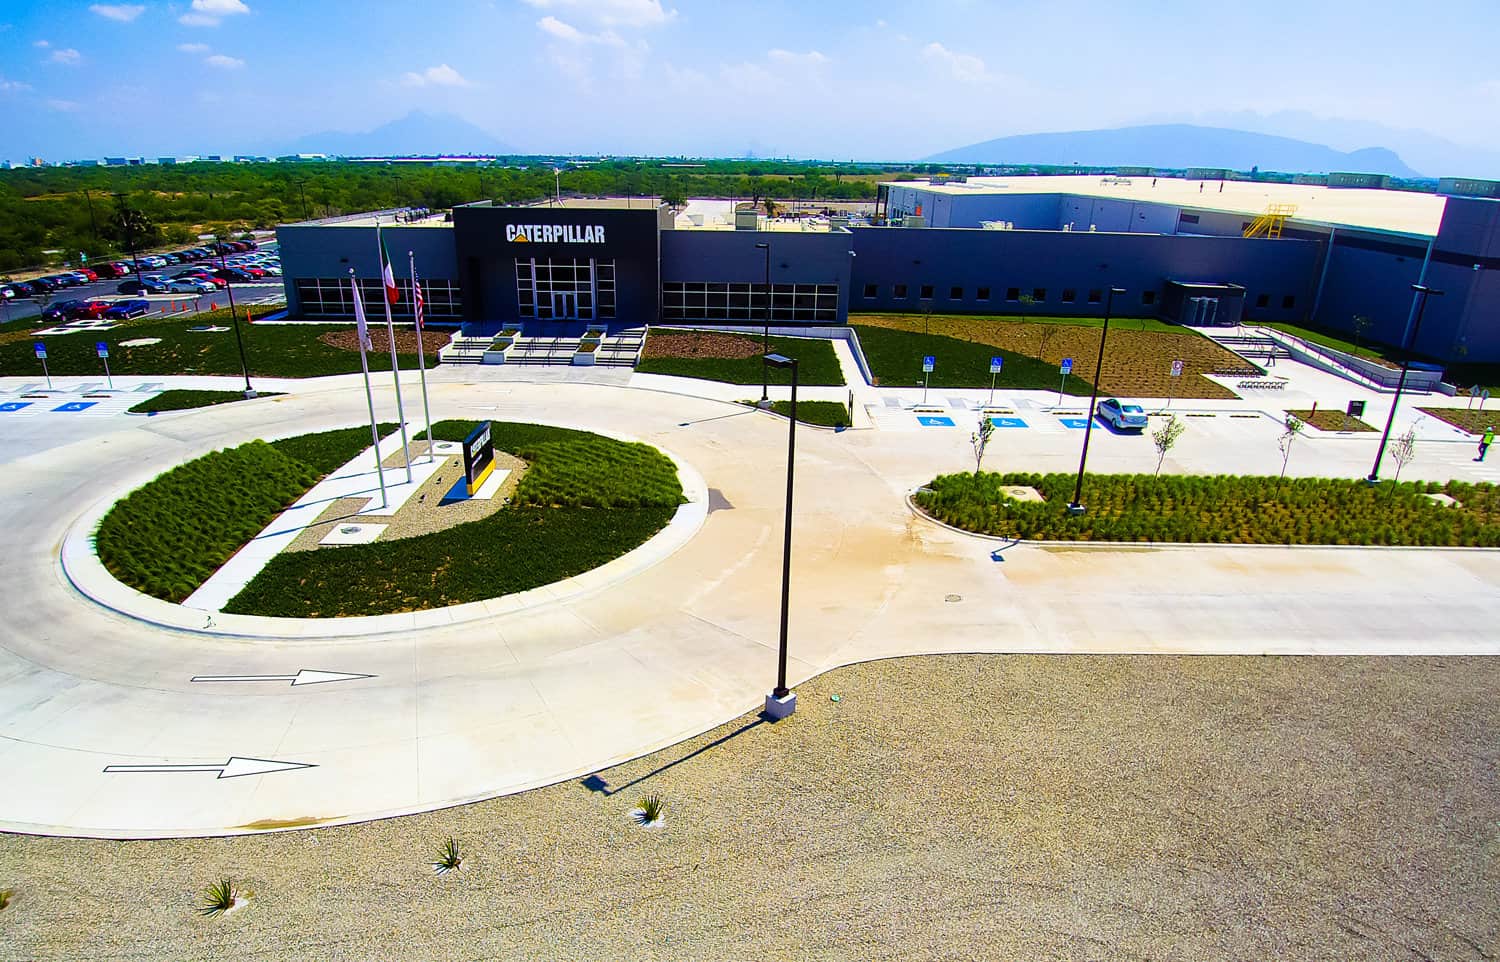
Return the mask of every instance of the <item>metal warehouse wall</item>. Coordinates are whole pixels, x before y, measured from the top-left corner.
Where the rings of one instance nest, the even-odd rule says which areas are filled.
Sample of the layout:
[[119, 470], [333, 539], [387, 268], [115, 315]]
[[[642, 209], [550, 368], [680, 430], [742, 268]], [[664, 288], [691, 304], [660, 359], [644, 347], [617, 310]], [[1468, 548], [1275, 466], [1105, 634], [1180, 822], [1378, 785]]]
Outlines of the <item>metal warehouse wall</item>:
[[[375, 227], [304, 225], [284, 225], [276, 228], [284, 270], [283, 280], [289, 316], [298, 317], [301, 309], [294, 282], [298, 278], [347, 278], [351, 266], [362, 279], [381, 275]], [[382, 231], [398, 277], [409, 276], [407, 251], [414, 252], [419, 276], [425, 279], [458, 280], [453, 231], [450, 227], [412, 227], [390, 226]]]
[[[1117, 312], [1124, 315], [1155, 315], [1157, 306], [1142, 305], [1141, 292], [1149, 290], [1160, 293], [1167, 279], [1238, 283], [1247, 289], [1246, 314], [1261, 320], [1298, 320], [1310, 309], [1321, 247], [1313, 241], [1068, 232], [855, 228], [850, 312], [920, 310], [919, 287], [928, 283], [934, 287], [933, 309], [940, 313], [1016, 313], [1018, 305], [1005, 301], [1006, 288], [1047, 289], [1046, 302], [1027, 309], [1037, 314], [1090, 316], [1102, 313], [1102, 305], [1087, 303], [1087, 290], [1115, 285], [1130, 292], [1115, 303]], [[978, 301], [975, 290], [982, 285], [992, 289], [989, 302]], [[1078, 293], [1073, 304], [1061, 303], [1062, 291], [1071, 287]], [[1270, 306], [1259, 310], [1253, 306], [1259, 293], [1268, 295]], [[897, 284], [907, 285], [907, 297], [895, 299], [892, 288]], [[952, 287], [962, 287], [964, 298], [955, 301], [948, 296]], [[876, 297], [864, 298], [865, 285], [876, 285]], [[1293, 297], [1292, 307], [1281, 306], [1286, 295]]]
[[1058, 227], [1070, 225], [1072, 231], [1089, 231], [1091, 227], [1101, 232], [1157, 233], [1171, 234], [1176, 232], [1179, 213], [1179, 208], [1173, 205], [1090, 197], [1077, 195], [1061, 195], [1058, 216]]

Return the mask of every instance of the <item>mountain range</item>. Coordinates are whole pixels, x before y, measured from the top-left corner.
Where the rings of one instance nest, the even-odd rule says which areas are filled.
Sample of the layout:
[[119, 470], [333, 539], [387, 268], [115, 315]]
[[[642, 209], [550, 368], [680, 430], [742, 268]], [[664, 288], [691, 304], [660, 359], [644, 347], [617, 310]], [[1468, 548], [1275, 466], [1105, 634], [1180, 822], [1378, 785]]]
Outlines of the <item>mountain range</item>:
[[451, 114], [415, 111], [365, 132], [327, 131], [300, 136], [291, 141], [264, 145], [255, 153], [272, 156], [305, 153], [315, 153], [351, 157], [514, 154], [517, 150], [480, 127]]
[[1233, 129], [1182, 124], [1156, 124], [1109, 129], [1031, 134], [1005, 137], [944, 151], [922, 159], [926, 162], [951, 163], [1110, 166], [1136, 166], [1177, 169], [1197, 167], [1316, 173], [1347, 171], [1385, 174], [1403, 178], [1422, 178], [1392, 150], [1372, 146], [1347, 152], [1303, 140]]

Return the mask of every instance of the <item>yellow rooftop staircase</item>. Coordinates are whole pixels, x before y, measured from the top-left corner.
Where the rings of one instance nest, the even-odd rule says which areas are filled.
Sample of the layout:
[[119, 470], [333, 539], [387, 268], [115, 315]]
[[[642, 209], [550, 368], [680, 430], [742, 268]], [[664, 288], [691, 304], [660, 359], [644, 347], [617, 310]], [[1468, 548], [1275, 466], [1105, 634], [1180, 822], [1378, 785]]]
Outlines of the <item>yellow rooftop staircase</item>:
[[1270, 204], [1260, 215], [1245, 228], [1243, 234], [1245, 238], [1265, 237], [1273, 239], [1280, 238], [1285, 221], [1297, 211], [1296, 204]]

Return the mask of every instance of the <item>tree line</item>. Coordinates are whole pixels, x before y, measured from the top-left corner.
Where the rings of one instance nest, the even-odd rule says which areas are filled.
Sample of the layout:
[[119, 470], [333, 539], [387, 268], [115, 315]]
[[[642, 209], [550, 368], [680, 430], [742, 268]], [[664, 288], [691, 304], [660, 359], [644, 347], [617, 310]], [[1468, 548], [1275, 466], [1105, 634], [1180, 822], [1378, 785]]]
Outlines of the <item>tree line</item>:
[[352, 162], [208, 163], [114, 167], [21, 168], [0, 172], [0, 272], [76, 261], [80, 251], [93, 260], [127, 253], [131, 239], [141, 248], [194, 243], [200, 234], [229, 235], [288, 222], [385, 208], [418, 207], [441, 209], [481, 199], [510, 204], [551, 197], [559, 183], [565, 194], [655, 196], [676, 204], [691, 196], [736, 197], [759, 204], [765, 199], [870, 199], [876, 195], [875, 180], [894, 172], [877, 165], [830, 166], [769, 161], [704, 161], [701, 166], [674, 169], [669, 162], [614, 161], [556, 171], [552, 164], [532, 162], [463, 168]]

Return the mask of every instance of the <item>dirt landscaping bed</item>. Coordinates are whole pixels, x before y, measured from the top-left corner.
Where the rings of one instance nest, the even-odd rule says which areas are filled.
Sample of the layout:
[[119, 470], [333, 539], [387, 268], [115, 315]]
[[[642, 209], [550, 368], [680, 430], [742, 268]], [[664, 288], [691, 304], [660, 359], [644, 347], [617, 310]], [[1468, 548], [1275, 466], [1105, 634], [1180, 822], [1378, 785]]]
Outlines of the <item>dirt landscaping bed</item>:
[[1500, 411], [1475, 409], [1419, 407], [1418, 410], [1471, 434], [1479, 435], [1492, 428], [1500, 429]]
[[1293, 415], [1315, 429], [1330, 432], [1373, 432], [1377, 429], [1359, 418], [1349, 417], [1346, 413], [1335, 408], [1318, 410], [1306, 409], [1287, 409], [1286, 413]]
[[643, 357], [742, 359], [756, 356], [762, 353], [762, 346], [759, 340], [746, 336], [716, 332], [653, 332], [647, 341], [643, 350]]
[[[352, 328], [332, 331], [320, 335], [318, 340], [331, 347], [355, 353], [359, 348], [356, 329]], [[422, 335], [422, 348], [428, 356], [435, 357], [441, 348], [448, 344], [451, 336], [445, 332], [424, 331]], [[416, 354], [418, 348], [417, 335], [414, 330], [396, 329], [395, 336], [398, 354]], [[386, 331], [372, 324], [369, 333], [372, 344], [370, 351], [389, 354], [390, 342]]]
[[[1196, 333], [1131, 330], [1132, 319], [1121, 319], [1110, 329], [1103, 377], [1099, 384], [1101, 392], [1131, 397], [1161, 397], [1231, 399], [1238, 397], [1233, 391], [1203, 376], [1214, 372], [1238, 377], [1258, 375], [1263, 372], [1231, 351]], [[931, 317], [925, 329], [933, 334], [992, 346], [1058, 364], [1065, 358], [1073, 358], [1073, 375], [1092, 381], [1094, 377], [1101, 330], [1095, 327], [1041, 322], [1015, 322], [963, 317]], [[850, 315], [848, 323], [915, 332], [924, 331], [924, 318], [911, 315]], [[1173, 360], [1183, 360], [1184, 374], [1174, 379], [1169, 375]]]

